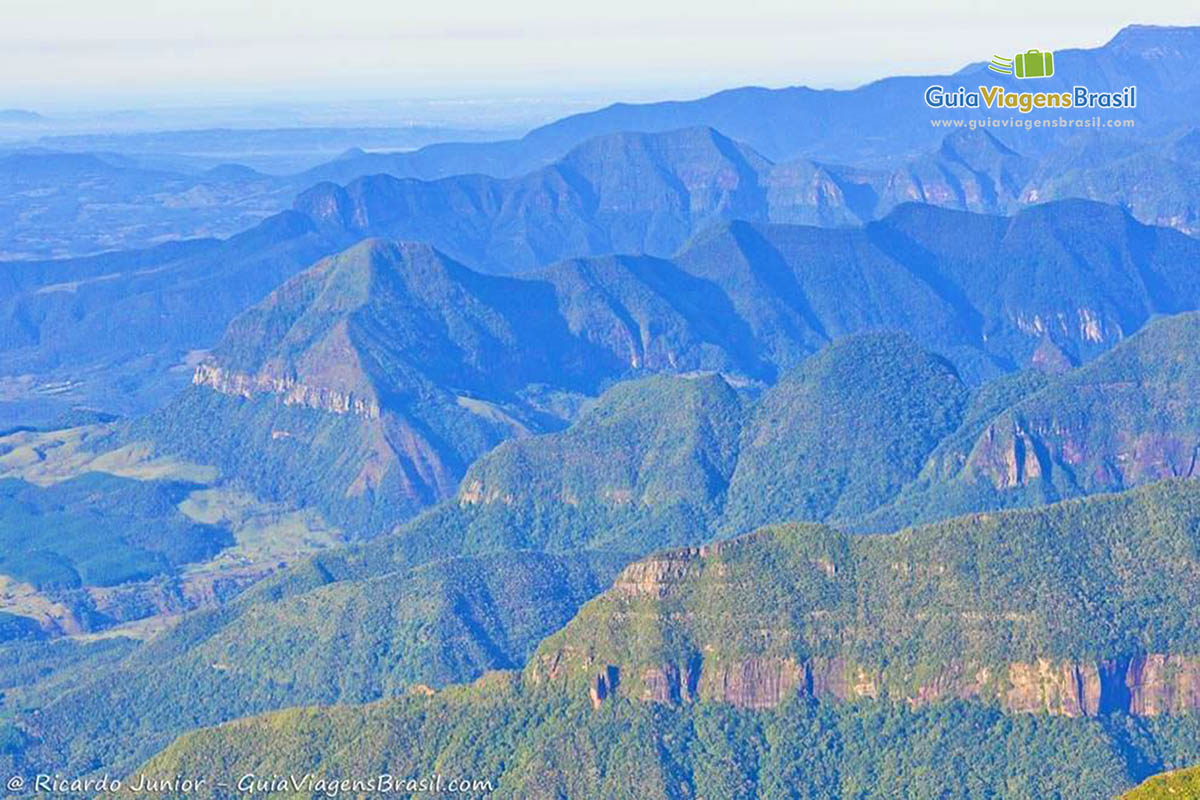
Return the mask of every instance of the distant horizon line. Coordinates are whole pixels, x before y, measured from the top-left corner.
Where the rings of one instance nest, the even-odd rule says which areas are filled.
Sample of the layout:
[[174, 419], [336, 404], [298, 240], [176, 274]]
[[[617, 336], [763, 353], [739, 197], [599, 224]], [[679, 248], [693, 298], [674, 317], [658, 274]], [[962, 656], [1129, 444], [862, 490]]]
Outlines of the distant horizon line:
[[[767, 90], [854, 91], [891, 78], [951, 76], [988, 62], [982, 57], [945, 70], [901, 69], [872, 77], [820, 82], [755, 81], [734, 83], [656, 84], [621, 82], [580, 87], [512, 85], [482, 92], [466, 85], [456, 89], [399, 94], [397, 88], [384, 86], [356, 90], [304, 89], [295, 83], [235, 92], [192, 87], [185, 90], [154, 89], [127, 96], [80, 95], [76, 100], [57, 99], [41, 103], [0, 101], [0, 115], [31, 115], [29, 121], [0, 120], [0, 134], [17, 127], [107, 121], [102, 118], [120, 115], [144, 115], [148, 117], [169, 117], [187, 114], [331, 112], [338, 107], [366, 107], [389, 106], [392, 113], [407, 107], [429, 111], [428, 106], [447, 105], [478, 108], [487, 105], [503, 108], [524, 102], [552, 106], [579, 105], [578, 114], [586, 107], [596, 111], [611, 105], [694, 101], [733, 91], [760, 89]], [[176, 130], [199, 130], [208, 128], [271, 129], [330, 127], [448, 127], [487, 129], [507, 126], [483, 123], [474, 126], [451, 120], [420, 119], [409, 122], [367, 122], [365, 117], [342, 124], [306, 122], [290, 125], [240, 125], [234, 122], [187, 125]], [[1106, 48], [1126, 32], [1141, 30], [1200, 30], [1200, 25], [1129, 23], [1118, 28], [1107, 40], [1092, 46], [1064, 48], [1055, 52], [1091, 51]], [[170, 102], [174, 98], [187, 95], [188, 101]]]

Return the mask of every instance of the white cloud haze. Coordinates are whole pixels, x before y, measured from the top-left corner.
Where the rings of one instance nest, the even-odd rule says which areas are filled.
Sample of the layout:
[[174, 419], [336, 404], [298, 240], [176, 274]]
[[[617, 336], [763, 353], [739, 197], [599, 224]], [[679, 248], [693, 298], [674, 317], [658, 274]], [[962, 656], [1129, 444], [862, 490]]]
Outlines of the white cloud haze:
[[933, 0], [806, 3], [795, 0], [740, 0], [736, 2], [657, 2], [617, 0], [588, 4], [523, 0], [504, 2], [437, 2], [226, 0], [171, 2], [148, 0], [0, 0], [0, 107], [57, 105], [88, 99], [117, 101], [192, 93], [205, 98], [269, 96], [278, 91], [323, 94], [387, 92], [410, 97], [673, 88], [703, 90], [743, 84], [847, 86], [888, 74], [951, 70], [999, 52], [1038, 47], [1057, 49], [1101, 44], [1127, 23], [1194, 24], [1197, 20], [1194, 0], [1148, 0], [1134, 6], [1113, 0], [1050, 3], [1031, 0], [992, 3]]

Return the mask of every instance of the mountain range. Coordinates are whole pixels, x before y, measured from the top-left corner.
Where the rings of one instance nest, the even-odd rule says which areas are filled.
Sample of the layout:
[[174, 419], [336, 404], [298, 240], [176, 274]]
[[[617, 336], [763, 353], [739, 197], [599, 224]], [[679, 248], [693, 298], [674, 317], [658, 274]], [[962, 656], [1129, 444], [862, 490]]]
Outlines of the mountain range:
[[[1064, 92], [1079, 84], [1100, 91], [1137, 85], [1140, 104], [1124, 114], [1134, 125], [1110, 130], [997, 129], [1003, 143], [987, 131], [955, 126], [979, 118], [978, 110], [929, 109], [921, 98], [928, 84], [974, 89], [982, 83], [1019, 92], [1023, 82], [973, 63], [951, 75], [886, 78], [851, 90], [740, 88], [696, 100], [613, 106], [549, 123], [516, 140], [443, 142], [400, 153], [363, 152], [389, 142], [418, 143], [467, 131], [359, 129], [358, 148], [349, 148], [346, 130], [184, 131], [121, 137], [48, 137], [0, 156], [0, 257], [8, 260], [92, 254], [104, 250], [143, 247], [168, 239], [230, 235], [286, 207], [289, 198], [321, 183], [350, 184], [363, 177], [387, 174], [436, 184], [404, 190], [405, 202], [437, 215], [439, 203], [453, 207], [470, 197], [486, 213], [487, 197], [514, 191], [529, 202], [540, 193], [562, 194], [577, 170], [583, 177], [585, 206], [594, 191], [612, 198], [634, 190], [643, 204], [675, 194], [668, 204], [702, 211], [709, 196], [685, 197], [710, 164], [695, 173], [696, 147], [655, 144], [682, 129], [714, 129], [728, 143], [721, 148], [742, 185], [731, 199], [770, 207], [772, 221], [842, 225], [880, 217], [897, 203], [916, 200], [970, 210], [1007, 213], [1024, 204], [1071, 196], [1127, 205], [1141, 221], [1196, 230], [1195, 148], [1187, 145], [1200, 122], [1192, 111], [1199, 88], [1189, 68], [1200, 50], [1198, 29], [1130, 26], [1098, 49], [1057, 51], [1057, 73], [1038, 88]], [[347, 152], [323, 165], [290, 174], [266, 175], [244, 165], [215, 162], [206, 155], [216, 140], [228, 149], [245, 139], [251, 155], [300, 143]], [[672, 208], [663, 230], [643, 219], [623, 236], [673, 237], [680, 208]], [[494, 233], [502, 239], [521, 227], [521, 200], [509, 200], [507, 227]], [[989, 110], [988, 116], [1017, 123], [1015, 110]], [[514, 245], [494, 240], [492, 258], [500, 258]], [[530, 254], [519, 250], [506, 271], [517, 269]], [[1091, 110], [1072, 109], [1059, 117], [1092, 117]], [[537, 233], [555, 240], [564, 233], [549, 227]], [[600, 181], [587, 176], [601, 162], [605, 166]], [[767, 168], [755, 187], [746, 180]], [[637, 187], [641, 178], [661, 185]], [[426, 230], [442, 227], [426, 219]]]
[[[1021, 80], [988, 70], [984, 60], [950, 75], [890, 77], [851, 90], [821, 90], [804, 87], [777, 89], [749, 87], [724, 91], [697, 100], [639, 104], [615, 104], [593, 112], [574, 115], [533, 130], [521, 139], [492, 143], [437, 143], [410, 153], [368, 156], [363, 164], [343, 162], [309, 171], [312, 179], [345, 182], [356, 174], [387, 173], [398, 176], [434, 179], [459, 174], [484, 174], [507, 178], [547, 165], [588, 139], [616, 132], [654, 133], [694, 126], [712, 127], [777, 162], [803, 157], [836, 163], [893, 164], [936, 147], [945, 130], [930, 125], [931, 111], [921, 99], [927, 86], [935, 82], [951, 93], [961, 86], [974, 89], [982, 83], [1020, 92]], [[1148, 132], [1166, 133], [1176, 126], [1196, 124], [1192, 109], [1200, 84], [1191, 68], [1200, 50], [1200, 29], [1134, 25], [1124, 28], [1101, 48], [1057, 50], [1055, 75], [1039, 83], [1039, 89], [1055, 92], [1070, 91], [1075, 84], [1099, 91], [1113, 91], [1135, 83], [1139, 88], [1139, 107], [1130, 114]], [[965, 119], [979, 112], [957, 109], [934, 112], [938, 118]]]
[[[547, 268], [562, 260], [624, 253], [674, 258], [696, 251], [695, 243], [735, 222], [845, 227], [863, 231], [886, 230], [907, 213], [902, 205], [914, 201], [1021, 219], [1030, 202], [1079, 195], [1117, 204], [1141, 219], [1192, 231], [1194, 202], [1188, 182], [1179, 180], [1195, 162], [1194, 133], [1135, 147], [1133, 157], [1126, 145], [1087, 137], [1067, 142], [1043, 159], [1021, 156], [983, 130], [951, 133], [937, 150], [895, 170], [873, 171], [806, 161], [776, 164], [711, 128], [691, 128], [655, 134], [612, 134], [582, 144], [556, 163], [515, 179], [459, 176], [431, 182], [380, 175], [358, 178], [344, 187], [322, 183], [300, 193], [293, 210], [281, 212], [226, 240], [198, 239], [77, 259], [13, 262], [7, 270], [1, 358], [8, 379], [0, 389], [0, 406], [8, 423], [47, 423], [72, 405], [125, 414], [156, 407], [185, 381], [199, 351], [210, 349], [227, 323], [291, 274], [365, 237], [424, 241], [472, 269], [505, 275]], [[89, 170], [98, 163], [121, 181], [150, 173], [89, 156], [45, 154], [46, 169]], [[235, 170], [210, 179], [224, 182], [249, 203], [256, 195], [242, 184], [260, 179]], [[178, 322], [165, 340], [158, 333], [164, 313]], [[857, 234], [828, 233], [829, 242], [856, 241]], [[923, 254], [888, 252], [909, 265]], [[98, 336], [99, 319], [120, 321]], [[151, 183], [146, 190], [159, 197], [165, 189]]]
[[856, 332], [885, 329], [909, 332], [916, 344], [953, 361], [954, 380], [972, 385], [1024, 366], [1057, 372], [1101, 354], [1156, 315], [1199, 307], [1194, 275], [1196, 241], [1173, 231], [1143, 227], [1116, 209], [1076, 201], [1042, 206], [1008, 219], [905, 205], [879, 224], [848, 231], [735, 222], [706, 231], [671, 260], [625, 257], [567, 261], [519, 279], [476, 273], [426, 245], [368, 240], [299, 274], [231, 323], [222, 342], [194, 369], [193, 386], [159, 412], [129, 424], [125, 440], [153, 442], [159, 453], [213, 466], [267, 499], [287, 499], [320, 509], [332, 523], [363, 536], [375, 535], [427, 505], [451, 495], [470, 463], [504, 439], [562, 428], [582, 402], [614, 381], [656, 372], [718, 371], [737, 384], [768, 385], [826, 343]]
[[[38, 709], [38, 743], [24, 751], [33, 759], [126, 759], [143, 757], [191, 724], [211, 724], [280, 706], [374, 701], [479, 678], [488, 670], [521, 668], [540, 641], [541, 656], [526, 667], [544, 684], [544, 665], [582, 703], [618, 692], [662, 701], [717, 700], [759, 710], [783, 702], [792, 690], [829, 702], [900, 695], [921, 706], [972, 698], [1011, 713], [1041, 712], [1094, 719], [1110, 713], [1173, 718], [1195, 699], [1187, 597], [1168, 607], [1159, 599], [1189, 590], [1194, 554], [1195, 484], [1164, 470], [1131, 473], [1123, 482], [1056, 487], [1054, 470], [1029, 478], [1029, 486], [995, 486], [986, 475], [973, 486], [966, 516], [880, 537], [860, 537], [816, 525], [773, 528], [729, 546], [750, 556], [728, 599], [750, 604], [735, 615], [702, 587], [697, 611], [663, 610], [664, 620], [692, 619], [713, 609], [713, 623], [762, 632], [745, 614], [792, 615], [790, 603], [852, 603], [838, 612], [798, 611], [798, 619], [821, 619], [806, 650], [781, 656], [797, 634], [780, 633], [763, 652], [722, 628], [706, 634], [749, 660], [733, 662], [703, 641], [650, 656], [603, 655], [612, 642], [559, 645], [593, 623], [614, 637], [613, 620], [637, 619], [637, 613], [606, 606], [657, 597], [726, 545], [705, 545], [775, 519], [826, 519], [844, 526], [906, 516], [910, 487], [922, 489], [925, 516], [944, 520], [963, 507], [960, 484], [922, 484], [953, 444], [991, 441], [987, 432], [1040, 398], [1061, 397], [1060, 425], [1042, 433], [1047, 451], [1080, 439], [1078, 419], [1119, 420], [1106, 442], [1200, 438], [1195, 425], [1164, 429], [1153, 398], [1193, 391], [1195, 377], [1163, 354], [1189, 352], [1200, 318], [1193, 314], [1163, 318], [1089, 365], [1056, 377], [1023, 372], [970, 391], [945, 360], [923, 352], [905, 335], [868, 333], [837, 341], [762, 393], [734, 389], [718, 375], [660, 376], [617, 383], [565, 431], [509, 441], [476, 461], [453, 498], [365, 545], [326, 550], [251, 587], [222, 606], [195, 613], [124, 659], [96, 667], [65, 695], [57, 684], [21, 690], [22, 703]], [[1113, 377], [1149, 361], [1169, 362], [1130, 393], [1093, 395]], [[680, 641], [681, 631], [656, 632], [639, 625], [620, 647]], [[786, 419], [813, 423], [824, 437], [800, 427], [763, 441], [760, 432], [786, 408]], [[629, 562], [666, 547], [690, 546], [630, 566], [601, 599], [589, 602]], [[844, 634], [838, 627], [866, 614], [883, 614]], [[760, 555], [763, 547], [800, 548], [799, 556]], [[763, 464], [810, 465], [810, 469], [769, 473]], [[949, 653], [970, 661], [937, 673]], [[575, 653], [590, 654], [587, 668], [570, 666]], [[121, 696], [122, 715], [100, 713]], [[327, 644], [353, 635], [350, 652]], [[988, 512], [1012, 505], [1034, 506], [1028, 511]], [[153, 714], [186, 702], [189, 712]], [[1091, 496], [1048, 507], [1044, 503], [1079, 495]], [[863, 413], [886, 415], [863, 428]], [[868, 588], [837, 581], [883, 581]], [[1128, 766], [1134, 779], [1152, 769]], [[950, 609], [934, 619], [924, 609]]]
[[546, 167], [505, 180], [469, 174], [428, 181], [379, 174], [356, 178], [343, 186], [322, 182], [298, 196], [294, 206], [322, 224], [380, 235], [429, 241], [467, 264], [493, 272], [520, 272], [564, 257], [609, 252], [633, 252], [670, 256], [694, 234], [721, 219], [839, 227], [854, 226], [885, 216], [901, 203], [916, 202], [981, 213], [1010, 214], [1036, 202], [1082, 197], [1125, 207], [1140, 221], [1195, 231], [1196, 193], [1187, 178], [1200, 164], [1190, 143], [1198, 135], [1196, 129], [1148, 143], [1104, 137], [1096, 133], [1065, 138], [1045, 154], [1022, 154], [986, 130], [962, 129], [949, 134], [933, 149], [890, 168], [870, 169], [802, 159], [774, 162], [712, 128], [691, 128], [647, 134], [613, 133], [585, 141]]
[[[840, 339], [763, 391], [736, 390], [717, 375], [645, 379], [617, 384], [566, 431], [505, 442], [470, 466], [452, 503], [403, 527], [410, 547], [422, 538], [443, 543], [452, 538], [456, 552], [502, 547], [534, 547], [567, 552], [583, 546], [647, 552], [665, 546], [700, 542], [715, 535], [744, 532], [781, 518], [832, 521], [852, 529], [891, 530], [973, 511], [1032, 505], [1132, 488], [1165, 479], [1194, 477], [1192, 455], [1200, 430], [1184, 399], [1197, 383], [1186, 355], [1200, 331], [1200, 319], [1193, 313], [1161, 319], [1089, 364], [1058, 376], [1025, 371], [970, 389], [944, 359], [923, 350], [904, 334], [868, 333]], [[666, 462], [680, 482], [663, 485], [658, 464]], [[603, 536], [580, 541], [578, 531], [599, 531]]]
[[[466, 796], [728, 798], [1154, 797], [1187, 790], [1200, 763], [1199, 489], [1200, 259], [1193, 174], [1200, 164], [1194, 71], [1200, 30], [1133, 27], [1096, 50], [1056, 52], [1056, 75], [1040, 88], [1139, 86], [1133, 129], [1068, 133], [930, 125], [924, 85], [1020, 84], [974, 63], [953, 76], [892, 78], [850, 91], [737, 89], [692, 102], [613, 107], [561, 120], [513, 141], [441, 144], [402, 154], [353, 153], [301, 175], [269, 176], [232, 164], [199, 174], [171, 156], [24, 152], [0, 156], [0, 251], [25, 240], [38, 258], [0, 264], [0, 773], [111, 776], [169, 780], [183, 775], [480, 780]], [[378, 796], [382, 787], [337, 783], [339, 793]]]
[[[183, 774], [215, 764], [251, 764], [281, 775], [316, 761], [322, 774], [337, 778], [386, 773], [402, 778], [427, 775], [449, 761], [463, 774], [495, 780], [502, 796], [789, 796], [937, 796], [969, 784], [982, 795], [1003, 791], [1018, 797], [1111, 796], [1162, 765], [1153, 762], [1166, 749], [1196, 760], [1195, 716], [1173, 716], [1195, 704], [1195, 660], [1161, 654], [1193, 647], [1196, 485], [1170, 481], [1127, 494], [960, 520], [883, 537], [854, 537], [820, 526], [783, 525], [719, 544], [664, 553], [627, 567], [609, 589], [541, 645], [523, 672], [487, 674], [474, 685], [434, 693], [419, 687], [406, 696], [369, 705], [286, 711], [188, 734], [144, 767], [152, 776]], [[973, 769], [946, 757], [945, 742], [973, 742]], [[804, 788], [774, 795], [790, 776]]]

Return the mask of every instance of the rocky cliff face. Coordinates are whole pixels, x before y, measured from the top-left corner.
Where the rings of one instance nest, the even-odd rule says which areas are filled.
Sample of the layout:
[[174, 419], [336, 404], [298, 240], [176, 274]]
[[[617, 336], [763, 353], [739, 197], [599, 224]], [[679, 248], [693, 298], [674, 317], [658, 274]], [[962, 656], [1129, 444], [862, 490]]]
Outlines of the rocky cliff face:
[[[1197, 359], [1189, 355], [1200, 345], [1200, 315], [1183, 314], [1158, 320], [1087, 365], [1064, 373], [992, 418], [968, 446], [957, 449], [937, 467], [965, 483], [986, 486], [1000, 492], [1038, 486], [1051, 490], [1045, 495], [1062, 497], [1120, 490], [1164, 479], [1196, 477], [1200, 458], [1200, 419], [1194, 399], [1200, 376]], [[1050, 372], [1061, 371], [1052, 348], [1044, 347], [1042, 368]], [[1104, 333], [1094, 317], [1088, 317], [1084, 332]]]
[[[917, 707], [948, 700], [973, 700], [993, 704], [1010, 713], [1037, 713], [1070, 717], [1087, 717], [1118, 711], [1145, 717], [1200, 711], [1200, 656], [1150, 654], [1119, 662], [1080, 662], [1042, 658], [1029, 662], [1015, 662], [996, 668], [980, 665], [951, 664], [910, 691], [894, 695], [886, 687], [893, 683], [911, 683], [912, 676], [887, 668], [858, 666], [840, 658], [816, 658], [802, 661], [793, 658], [755, 657], [726, 661], [698, 657], [681, 663], [671, 662], [650, 666], [597, 665], [589, 683], [589, 695], [595, 707], [619, 692], [646, 702], [678, 704], [704, 700], [753, 709], [773, 708], [794, 695], [829, 701], [851, 701], [864, 698], [889, 698]], [[553, 681], [563, 676], [562, 665], [541, 664], [533, 669], [534, 682]], [[636, 680], [622, 682], [621, 676], [633, 674]]]
[[309, 385], [298, 381], [293, 377], [272, 375], [265, 373], [252, 374], [227, 370], [214, 363], [206, 362], [197, 366], [192, 381], [194, 385], [207, 387], [223, 394], [251, 399], [261, 395], [274, 396], [286, 405], [298, 405], [338, 414], [351, 414], [370, 419], [380, 417], [380, 406], [376, 399], [326, 387]]
[[1153, 716], [1166, 713], [1179, 713], [1200, 709], [1200, 658], [1175, 655], [1152, 654], [1132, 660], [1125, 671], [1125, 685], [1129, 691], [1129, 711], [1140, 716]]
[[1041, 478], [1050, 472], [1049, 458], [1045, 442], [1031, 433], [1021, 422], [1014, 420], [1011, 425], [996, 423], [988, 427], [967, 464], [977, 474], [986, 475], [996, 489], [1009, 489], [1026, 485]]
[[[952, 700], [977, 701], [1012, 712], [1088, 718], [1118, 711], [1145, 717], [1200, 711], [1200, 653], [1189, 634], [1169, 640], [1145, 636], [1138, 593], [1148, 585], [1170, 625], [1192, 626], [1189, 575], [1195, 577], [1195, 521], [1200, 510], [1200, 489], [1185, 481], [1143, 489], [1145, 509], [1121, 495], [1027, 511], [980, 515], [887, 536], [848, 537], [817, 525], [778, 526], [736, 539], [663, 553], [627, 566], [608, 590], [540, 648], [524, 673], [530, 683], [557, 685], [576, 693], [586, 685], [595, 706], [616, 695], [653, 703], [719, 702], [750, 709], [771, 708], [796, 695], [834, 702], [877, 697], [918, 707]], [[1127, 599], [1106, 610], [1104, 621], [1088, 622], [1098, 601], [1088, 595], [1093, 585]], [[1158, 643], [1133, 654], [1105, 626], [1136, 628], [1140, 640]], [[1048, 560], [1071, 565], [1053, 584], [1044, 584]], [[1185, 495], [1178, 515], [1165, 491]], [[1040, 588], [1025, 598], [1019, 586], [1039, 581]], [[991, 595], [988, 586], [1003, 583], [1010, 587]], [[1174, 593], [1184, 596], [1175, 617]], [[1163, 573], [1174, 568], [1179, 576], [1164, 580]], [[1070, 653], [1112, 654], [1081, 658]]]
[[[452, 495], [461, 477], [458, 454], [440, 442], [427, 421], [394, 409], [383, 409], [375, 396], [307, 383], [266, 371], [251, 374], [227, 369], [211, 361], [196, 368], [192, 384], [227, 396], [278, 403], [278, 412], [266, 423], [254, 417], [250, 407], [234, 414], [245, 413], [250, 421], [231, 417], [224, 423], [232, 427], [248, 425], [247, 442], [256, 441], [266, 457], [290, 457], [308, 447], [309, 459], [323, 458], [334, 463], [322, 492], [329, 498], [368, 499], [381, 493], [393, 498], [422, 505]], [[481, 418], [467, 410], [449, 408], [446, 417], [456, 412], [483, 431], [481, 449], [510, 432], [504, 425]], [[326, 419], [303, 422], [285, 413], [289, 407], [312, 409], [329, 415]], [[260, 442], [253, 433], [264, 424], [271, 425], [270, 441]], [[338, 427], [339, 420], [349, 423], [349, 427]]]
[[1189, 420], [1171, 421], [1164, 425], [1161, 418], [1172, 412], [1168, 405], [1155, 413], [1158, 419], [1141, 422], [1129, 421], [1125, 430], [1112, 430], [1108, 421], [1102, 421], [1106, 438], [1101, 441], [1097, 429], [1101, 427], [1074, 410], [1041, 416], [1006, 414], [988, 427], [976, 444], [966, 466], [969, 474], [985, 478], [997, 489], [1011, 489], [1043, 481], [1062, 484], [1065, 480], [1090, 492], [1117, 489], [1175, 477], [1195, 478], [1200, 448], [1200, 430], [1195, 429]]

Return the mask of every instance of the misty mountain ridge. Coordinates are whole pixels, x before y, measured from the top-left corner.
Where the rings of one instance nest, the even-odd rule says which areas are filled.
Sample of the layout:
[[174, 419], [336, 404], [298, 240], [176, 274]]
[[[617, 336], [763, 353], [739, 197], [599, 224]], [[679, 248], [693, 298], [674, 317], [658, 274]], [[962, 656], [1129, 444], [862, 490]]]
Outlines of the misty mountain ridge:
[[[0, 167], [0, 190], [35, 206], [35, 214], [8, 214], [8, 233], [0, 242], [0, 253], [9, 259], [75, 255], [151, 244], [166, 237], [227, 235], [286, 206], [289, 198], [317, 183], [347, 184], [370, 174], [432, 180], [484, 174], [504, 182], [551, 166], [593, 138], [664, 133], [692, 127], [711, 128], [776, 164], [792, 164], [792, 169], [777, 168], [766, 187], [777, 193], [769, 219], [840, 226], [882, 216], [896, 201], [919, 200], [986, 212], [1011, 212], [1015, 204], [1075, 195], [1128, 205], [1141, 220], [1195, 230], [1193, 182], [1160, 183], [1161, 165], [1129, 163], [1108, 179], [1049, 175], [1013, 194], [1022, 169], [973, 177], [963, 164], [933, 157], [946, 130], [929, 125], [932, 111], [918, 99], [927, 83], [937, 80], [950, 90], [986, 79], [1016, 91], [1022, 83], [974, 64], [950, 76], [886, 78], [852, 90], [740, 88], [695, 100], [634, 105], [623, 104], [569, 117], [534, 130], [520, 140], [447, 142], [398, 153], [373, 152], [389, 130], [363, 129], [356, 150], [345, 131], [225, 131], [281, 148], [326, 135], [341, 155], [324, 165], [298, 173], [274, 176], [208, 170], [220, 162], [187, 157], [186, 153], [204, 151], [221, 130], [173, 132], [184, 155], [168, 153], [166, 134], [48, 138], [41, 145], [100, 153], [114, 147], [148, 173], [131, 170], [70, 181], [84, 205], [65, 204], [61, 185], [45, 175], [16, 178]], [[1057, 51], [1057, 72], [1038, 86], [1055, 92], [1079, 83], [1101, 91], [1138, 84], [1141, 106], [1129, 112], [1138, 127], [1122, 130], [1131, 155], [1200, 122], [1191, 112], [1198, 89], [1188, 67], [1197, 54], [1195, 29], [1132, 26], [1098, 49]], [[1071, 140], [1070, 132], [1009, 131], [1004, 146], [1039, 163]], [[137, 223], [111, 215], [113, 194], [138, 197]], [[428, 141], [437, 131], [398, 131], [415, 142]], [[941, 110], [937, 117], [965, 119], [966, 111]], [[862, 131], [886, 126], [889, 135], [861, 136]], [[1145, 187], [1163, 186], [1163, 201]], [[801, 198], [790, 213], [788, 197]], [[629, 250], [618, 244], [609, 251]]]
[[[988, 71], [983, 61], [951, 75], [888, 77], [851, 90], [818, 90], [800, 86], [777, 89], [747, 87], [727, 90], [696, 100], [638, 104], [618, 103], [596, 111], [574, 115], [538, 128], [518, 140], [473, 145], [468, 143], [435, 144], [408, 154], [377, 156], [369, 171], [427, 179], [472, 172], [507, 178], [546, 165], [588, 139], [620, 131], [654, 133], [691, 126], [712, 127], [778, 162], [803, 157], [840, 163], [891, 164], [935, 147], [942, 131], [929, 126], [931, 111], [920, 99], [926, 86], [935, 81], [951, 92], [960, 86], [975, 88], [980, 78], [1019, 92], [1022, 81]], [[1200, 27], [1132, 26], [1122, 29], [1109, 42], [1097, 48], [1056, 50], [1056, 75], [1039, 82], [1039, 90], [1068, 91], [1077, 83], [1108, 92], [1137, 83], [1141, 102], [1133, 116], [1147, 128], [1165, 133], [1170, 125], [1195, 124], [1194, 104], [1200, 83], [1191, 67], [1200, 53]], [[346, 182], [348, 163], [310, 170], [310, 179]], [[862, 136], [886, 123], [890, 136]], [[965, 112], [941, 111], [938, 117], [965, 118]], [[1154, 108], [1154, 117], [1145, 116], [1144, 108]]]
[[1200, 166], [1188, 161], [1186, 133], [1144, 145], [1086, 136], [1068, 139], [1041, 157], [1023, 155], [987, 131], [964, 129], [948, 134], [936, 148], [891, 170], [872, 170], [804, 160], [775, 163], [709, 127], [651, 134], [616, 133], [587, 141], [552, 165], [519, 178], [500, 180], [472, 174], [429, 182], [374, 175], [357, 179], [343, 187], [321, 183], [298, 196], [293, 207], [325, 225], [366, 235], [425, 240], [470, 265], [497, 273], [521, 272], [566, 257], [614, 252], [639, 252], [668, 257], [696, 233], [717, 221], [738, 220], [841, 227], [861, 225], [886, 216], [899, 204], [915, 202], [980, 213], [1012, 214], [1034, 203], [1081, 197], [1122, 206], [1141, 221], [1195, 231], [1196, 191], [1187, 177]]

